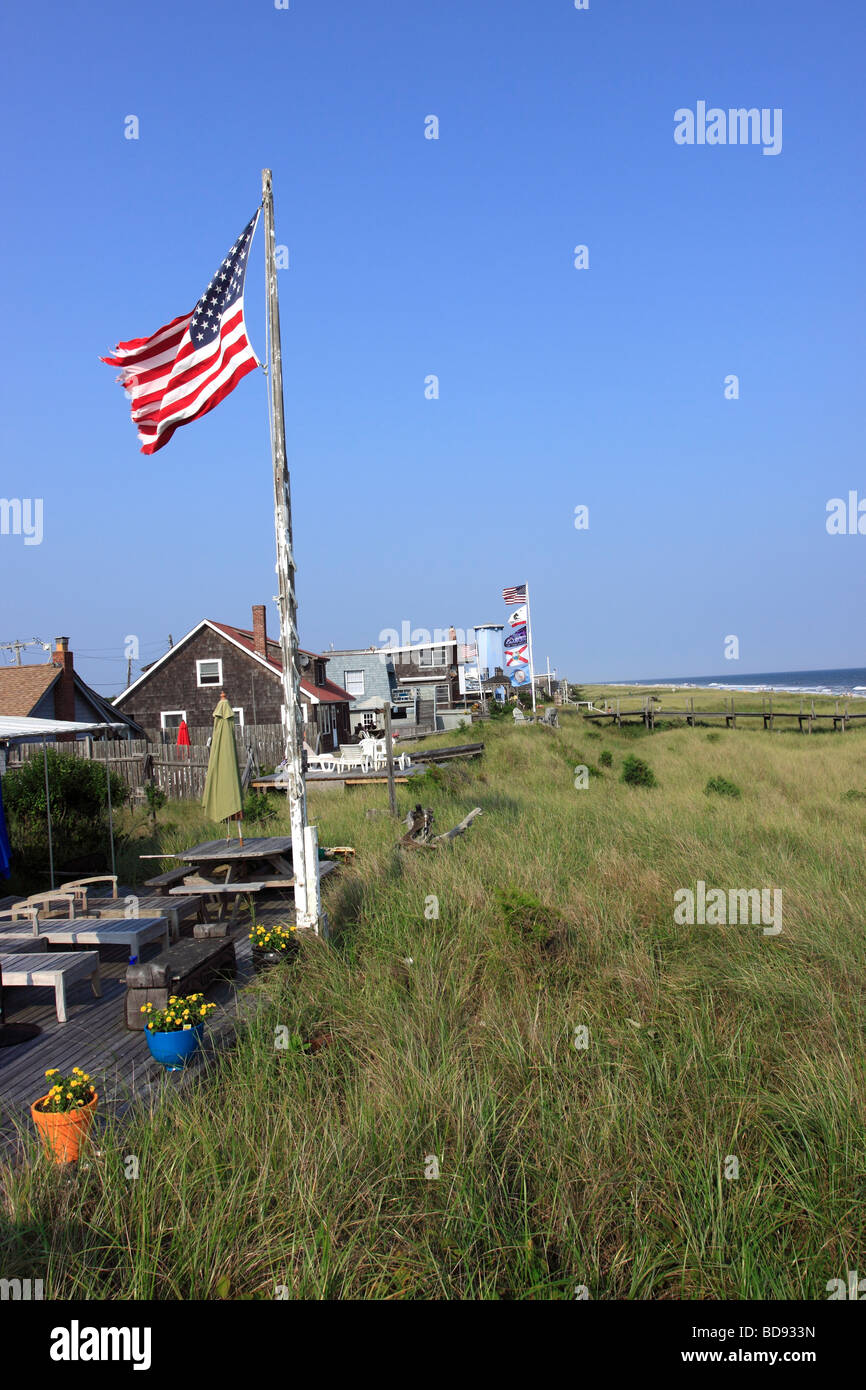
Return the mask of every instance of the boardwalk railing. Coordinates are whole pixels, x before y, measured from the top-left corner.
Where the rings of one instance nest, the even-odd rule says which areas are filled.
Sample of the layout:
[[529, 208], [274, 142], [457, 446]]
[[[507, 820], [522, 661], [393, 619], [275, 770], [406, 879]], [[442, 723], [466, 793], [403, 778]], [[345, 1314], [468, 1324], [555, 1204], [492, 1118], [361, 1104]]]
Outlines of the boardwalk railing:
[[705, 720], [724, 719], [727, 727], [736, 728], [738, 720], [761, 719], [765, 730], [774, 728], [774, 721], [781, 719], [797, 719], [801, 733], [811, 733], [814, 725], [820, 721], [831, 721], [833, 729], [844, 732], [849, 725], [866, 719], [866, 705], [851, 713], [849, 702], [846, 698], [840, 711], [840, 698], [834, 699], [834, 711], [816, 711], [814, 699], [809, 700], [809, 709], [804, 709], [804, 699], [800, 698], [798, 710], [774, 708], [772, 693], [761, 697], [761, 709], [736, 707], [734, 697], [722, 697], [722, 710], [696, 707], [694, 697], [686, 698], [685, 708], [672, 708], [652, 697], [645, 697], [639, 705], [624, 706], [619, 697], [605, 703], [604, 707], [589, 708], [582, 712], [582, 718], [590, 721], [608, 719], [619, 726], [627, 722], [641, 722], [651, 730], [659, 723], [682, 718], [692, 727]]

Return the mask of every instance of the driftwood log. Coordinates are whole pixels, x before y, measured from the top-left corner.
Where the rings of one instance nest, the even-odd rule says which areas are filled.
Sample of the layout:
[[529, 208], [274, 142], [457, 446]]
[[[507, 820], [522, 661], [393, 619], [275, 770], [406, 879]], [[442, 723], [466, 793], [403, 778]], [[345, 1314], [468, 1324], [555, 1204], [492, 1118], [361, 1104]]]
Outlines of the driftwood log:
[[457, 825], [445, 833], [438, 835], [432, 834], [434, 815], [431, 809], [423, 807], [419, 804], [406, 816], [407, 832], [398, 843], [399, 848], [412, 850], [430, 848], [438, 848], [443, 844], [449, 842], [466, 831], [476, 817], [482, 813], [482, 808], [476, 807]]

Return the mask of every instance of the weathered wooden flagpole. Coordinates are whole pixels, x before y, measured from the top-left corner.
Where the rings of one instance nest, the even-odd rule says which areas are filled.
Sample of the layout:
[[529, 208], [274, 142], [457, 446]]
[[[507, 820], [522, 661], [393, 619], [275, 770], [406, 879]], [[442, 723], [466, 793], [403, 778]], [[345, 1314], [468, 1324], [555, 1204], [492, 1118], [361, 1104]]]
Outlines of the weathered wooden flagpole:
[[261, 171], [265, 228], [265, 263], [268, 307], [271, 442], [274, 476], [275, 524], [283, 688], [283, 713], [287, 790], [290, 810], [296, 926], [320, 931], [321, 905], [316, 828], [307, 825], [305, 785], [303, 773], [303, 722], [300, 695], [300, 677], [291, 514], [290, 483], [286, 454], [279, 309], [275, 249], [274, 216], [271, 169]]

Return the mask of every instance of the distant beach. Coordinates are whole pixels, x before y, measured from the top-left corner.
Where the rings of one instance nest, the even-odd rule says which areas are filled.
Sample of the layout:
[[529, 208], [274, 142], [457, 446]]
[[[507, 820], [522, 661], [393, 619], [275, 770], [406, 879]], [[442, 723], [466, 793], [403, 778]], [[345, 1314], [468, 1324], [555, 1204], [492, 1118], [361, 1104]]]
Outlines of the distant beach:
[[613, 681], [584, 683], [623, 687], [644, 687], [682, 689], [693, 688], [711, 688], [736, 692], [748, 692], [757, 693], [775, 691], [805, 695], [844, 696], [866, 698], [866, 667], [787, 672], [771, 672], [746, 674], [734, 680], [730, 674], [712, 676]]

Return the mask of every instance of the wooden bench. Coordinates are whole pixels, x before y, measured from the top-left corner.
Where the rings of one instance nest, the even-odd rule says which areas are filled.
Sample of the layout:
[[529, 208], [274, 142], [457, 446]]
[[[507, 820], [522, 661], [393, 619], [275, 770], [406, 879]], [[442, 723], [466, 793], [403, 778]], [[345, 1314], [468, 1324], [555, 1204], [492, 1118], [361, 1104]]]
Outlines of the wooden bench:
[[60, 954], [2, 954], [2, 987], [54, 987], [57, 1018], [60, 1023], [67, 1022], [66, 993], [67, 985], [84, 978], [89, 978], [95, 996], [101, 997], [98, 951], [88, 951]]
[[185, 866], [169, 870], [145, 881], [145, 886], [154, 889], [157, 893], [165, 895], [175, 886], [183, 883], [186, 876], [192, 872], [189, 866]]
[[233, 938], [225, 936], [220, 938], [185, 939], [163, 951], [147, 962], [128, 966], [126, 974], [126, 1027], [132, 1030], [144, 1030], [145, 1018], [141, 1011], [143, 1005], [151, 1002], [156, 1009], [165, 1008], [171, 995], [186, 995], [196, 992], [204, 992], [215, 979], [225, 975], [233, 975], [237, 967]]

